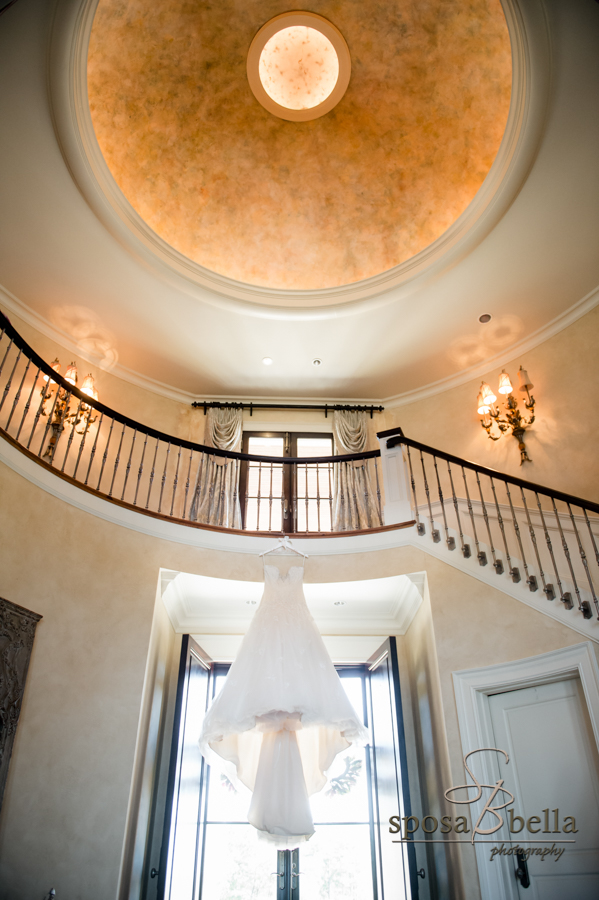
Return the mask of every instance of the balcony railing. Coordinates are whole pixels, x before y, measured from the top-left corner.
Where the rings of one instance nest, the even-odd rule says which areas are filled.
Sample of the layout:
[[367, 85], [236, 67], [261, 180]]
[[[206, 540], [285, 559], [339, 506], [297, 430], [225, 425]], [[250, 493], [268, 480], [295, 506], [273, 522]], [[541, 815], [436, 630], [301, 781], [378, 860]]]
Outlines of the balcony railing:
[[[57, 475], [102, 498], [146, 514], [192, 526], [220, 530], [234, 530], [224, 513], [226, 506], [205, 480], [214, 478], [216, 465], [224, 471], [220, 483], [242, 484], [242, 495], [235, 494], [232, 505], [242, 510], [241, 530], [255, 534], [286, 532], [311, 536], [382, 529], [382, 491], [379, 450], [352, 455], [302, 458], [273, 457], [227, 452], [170, 436], [120, 414], [77, 389], [34, 352], [0, 312], [0, 434], [35, 461], [54, 471]], [[352, 500], [363, 512], [358, 522], [344, 515], [342, 531], [338, 527], [340, 495], [337, 487], [350, 467], [358, 467], [365, 476], [353, 485], [367, 494]], [[204, 488], [204, 505], [212, 508], [208, 521], [203, 521], [198, 499]]]
[[[32, 460], [86, 491], [138, 512], [195, 527], [252, 534], [289, 533], [310, 537], [344, 535], [415, 526], [416, 534], [450, 562], [456, 553], [471, 566], [484, 569], [532, 594], [541, 594], [588, 619], [599, 615], [599, 504], [489, 469], [407, 438], [399, 428], [378, 435], [382, 450], [342, 456], [295, 458], [232, 453], [175, 438], [127, 418], [77, 389], [35, 353], [0, 312], [0, 434]], [[231, 527], [230, 502], [223, 503], [222, 485], [235, 485], [232, 502], [239, 527]]]
[[498, 472], [406, 438], [400, 428], [378, 434], [383, 447], [383, 466], [388, 470], [390, 454], [394, 456], [394, 481], [406, 518], [415, 518], [417, 535], [433, 544], [444, 544], [447, 551], [458, 553], [477, 567], [491, 566], [498, 577], [523, 584], [530, 593], [542, 592], [548, 601], [559, 601], [568, 609], [577, 609], [586, 620], [599, 615], [599, 504]]

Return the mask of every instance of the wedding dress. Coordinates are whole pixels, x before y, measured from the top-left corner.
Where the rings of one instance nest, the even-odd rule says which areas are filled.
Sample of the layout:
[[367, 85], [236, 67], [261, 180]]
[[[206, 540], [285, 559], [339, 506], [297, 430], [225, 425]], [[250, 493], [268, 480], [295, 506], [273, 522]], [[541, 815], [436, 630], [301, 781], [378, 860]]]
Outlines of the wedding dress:
[[263, 838], [289, 849], [310, 838], [314, 830], [308, 797], [326, 785], [326, 773], [338, 753], [353, 743], [367, 743], [368, 733], [349, 701], [306, 604], [302, 588], [303, 566], [293, 566], [284, 577], [275, 566], [265, 565], [264, 594], [221, 691], [207, 712], [200, 737], [200, 747], [208, 762], [223, 769], [234, 783], [239, 780], [253, 792], [248, 819]]

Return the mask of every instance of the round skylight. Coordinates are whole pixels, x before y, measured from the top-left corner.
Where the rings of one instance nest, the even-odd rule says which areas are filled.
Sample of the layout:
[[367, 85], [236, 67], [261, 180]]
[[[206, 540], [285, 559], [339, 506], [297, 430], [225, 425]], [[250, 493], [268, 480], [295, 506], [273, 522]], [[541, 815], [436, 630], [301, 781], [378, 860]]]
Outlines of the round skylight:
[[259, 77], [266, 92], [276, 103], [290, 110], [312, 109], [326, 100], [335, 88], [339, 74], [339, 63], [336, 51], [330, 40], [318, 30], [306, 26], [296, 25], [279, 30], [264, 46], [259, 61]]
[[293, 12], [280, 15], [265, 24], [254, 37], [248, 54], [247, 71], [250, 87], [256, 98], [267, 110], [280, 118], [295, 121], [304, 121], [317, 118], [329, 112], [343, 96], [349, 83], [351, 62], [347, 44], [338, 29], [327, 20], [313, 13]]

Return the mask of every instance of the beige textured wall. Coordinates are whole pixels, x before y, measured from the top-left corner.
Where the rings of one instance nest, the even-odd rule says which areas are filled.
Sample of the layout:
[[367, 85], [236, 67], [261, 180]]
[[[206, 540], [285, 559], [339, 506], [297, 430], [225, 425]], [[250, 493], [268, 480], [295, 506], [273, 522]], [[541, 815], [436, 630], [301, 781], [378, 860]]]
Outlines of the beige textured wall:
[[[255, 556], [207, 551], [149, 537], [95, 518], [54, 498], [3, 466], [0, 470], [0, 595], [42, 614], [34, 647], [23, 708], [0, 821], [0, 879], [2, 900], [41, 896], [53, 886], [59, 896], [81, 899], [113, 900], [116, 894], [155, 601], [159, 567], [237, 579], [261, 580], [260, 562]], [[437, 653], [444, 723], [439, 714], [432, 687], [425, 689], [434, 715], [434, 740], [420, 750], [428, 767], [443, 750], [443, 729], [447, 730], [452, 780], [462, 778], [461, 754], [451, 679], [452, 670], [528, 656], [581, 641], [578, 634], [413, 548], [347, 556], [310, 558], [307, 577], [311, 581], [351, 580], [426, 570], [429, 577], [432, 621], [425, 627], [415, 624], [403, 643], [410, 648], [412, 672], [418, 673], [425, 653], [430, 674]], [[471, 869], [465, 886], [468, 900], [477, 899], [477, 882]], [[418, 687], [412, 684], [413, 706], [418, 706]]]
[[[504, 367], [516, 385], [519, 364], [527, 370], [535, 386], [532, 392], [537, 402], [537, 418], [525, 440], [532, 462], [519, 466], [519, 454], [514, 437], [504, 437], [498, 442], [491, 442], [480, 425], [475, 405], [480, 384], [479, 378], [425, 400], [394, 409], [388, 409], [375, 421], [379, 431], [399, 425], [407, 436], [437, 448], [490, 467], [597, 502], [599, 498], [599, 472], [597, 450], [599, 439], [599, 418], [596, 413], [599, 390], [599, 367], [597, 363], [597, 348], [599, 341], [599, 306], [536, 348], [518, 356]], [[501, 367], [485, 373], [484, 378], [495, 390]], [[481, 325], [479, 339], [483, 343], [485, 326]]]

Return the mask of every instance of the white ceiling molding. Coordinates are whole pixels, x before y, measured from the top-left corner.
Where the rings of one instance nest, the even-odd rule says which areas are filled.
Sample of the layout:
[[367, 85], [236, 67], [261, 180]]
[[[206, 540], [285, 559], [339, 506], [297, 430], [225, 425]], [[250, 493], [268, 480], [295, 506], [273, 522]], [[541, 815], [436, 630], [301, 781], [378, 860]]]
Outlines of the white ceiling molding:
[[521, 355], [535, 348], [561, 331], [595, 308], [599, 303], [599, 285], [567, 310], [523, 340], [511, 345], [500, 353], [460, 372], [420, 388], [391, 397], [385, 398], [380, 402], [389, 408], [397, 408], [429, 398], [478, 378], [493, 369], [505, 366], [517, 356]]
[[[303, 583], [306, 601], [321, 633], [335, 635], [404, 635], [422, 603], [422, 593], [407, 574], [376, 579], [327, 583]], [[259, 603], [264, 589], [262, 582], [239, 581], [180, 572], [166, 585], [162, 598], [174, 629], [178, 633], [245, 634]]]
[[513, 81], [511, 106], [506, 129], [497, 157], [476, 197], [453, 225], [425, 250], [391, 270], [353, 284], [325, 290], [281, 291], [247, 285], [212, 272], [181, 255], [150, 229], [125, 198], [111, 174], [99, 148], [92, 123], [87, 96], [87, 51], [97, 0], [57, 0], [49, 60], [50, 92], [54, 128], [66, 163], [83, 196], [103, 224], [126, 250], [165, 281], [209, 304], [242, 311], [247, 315], [288, 320], [336, 317], [395, 302], [455, 264], [478, 245], [498, 223], [520, 191], [535, 160], [545, 125], [550, 86], [549, 41], [545, 15], [541, 0], [502, 0], [512, 44]]
[[[196, 400], [225, 402], [252, 401], [289, 403], [291, 407], [307, 403], [383, 405], [390, 409], [397, 408], [427, 399], [477, 379], [493, 369], [505, 366], [515, 358], [535, 348], [565, 329], [599, 305], [599, 285], [574, 305], [526, 338], [509, 346], [500, 353], [453, 375], [411, 391], [384, 398], [337, 397], [333, 398], [306, 397], [301, 400], [278, 395], [244, 397], [242, 393], [233, 396], [206, 394], [199, 397], [195, 394], [178, 389], [137, 373], [117, 363], [110, 368], [110, 373], [126, 382], [174, 401], [187, 405]], [[17, 316], [44, 335], [81, 358], [101, 368], [103, 364], [99, 358], [83, 351], [71, 337], [53, 325], [44, 317], [32, 310], [0, 284], [0, 305]], [[255, 421], [253, 430], [264, 430], [265, 422]], [[296, 423], [286, 428], [277, 422], [278, 430], [294, 430]], [[259, 413], [264, 419], [264, 411]]]

